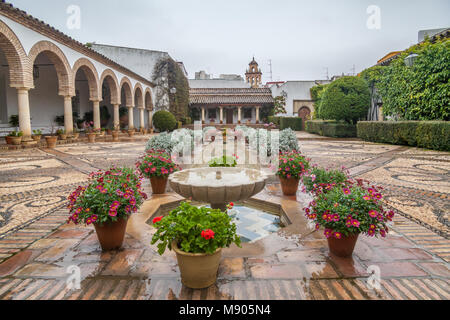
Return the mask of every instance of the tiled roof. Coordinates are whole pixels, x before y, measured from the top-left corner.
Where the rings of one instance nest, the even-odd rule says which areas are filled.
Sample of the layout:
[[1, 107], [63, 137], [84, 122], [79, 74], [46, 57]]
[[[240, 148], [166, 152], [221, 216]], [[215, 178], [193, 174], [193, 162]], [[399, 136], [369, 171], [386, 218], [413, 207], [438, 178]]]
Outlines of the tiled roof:
[[190, 89], [190, 103], [193, 104], [269, 104], [274, 103], [271, 90], [268, 88], [217, 88], [213, 89], [209, 88], [197, 88], [195, 89]]

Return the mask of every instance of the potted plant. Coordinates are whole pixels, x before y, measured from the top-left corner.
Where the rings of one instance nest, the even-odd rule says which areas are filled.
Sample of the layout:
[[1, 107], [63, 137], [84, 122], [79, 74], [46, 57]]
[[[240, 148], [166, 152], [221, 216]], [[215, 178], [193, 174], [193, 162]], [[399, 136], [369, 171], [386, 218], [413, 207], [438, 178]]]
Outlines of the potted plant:
[[373, 186], [367, 186], [360, 180], [357, 184], [353, 183], [347, 187], [337, 186], [325, 193], [318, 193], [314, 201], [305, 209], [307, 218], [313, 221], [316, 225], [316, 230], [323, 228], [325, 229], [324, 233], [328, 241], [330, 252], [339, 257], [351, 257], [360, 234], [364, 234], [370, 237], [378, 236], [385, 237], [389, 231], [388, 224], [392, 221], [395, 214], [393, 211], [385, 211], [380, 200], [384, 197], [380, 192], [381, 188]]
[[49, 136], [45, 136], [47, 147], [47, 148], [52, 149], [56, 147], [57, 143], [57, 141], [58, 137], [54, 135], [54, 127], [52, 123], [51, 131]]
[[309, 163], [307, 159], [299, 153], [295, 151], [281, 154], [279, 158], [279, 168], [277, 174], [280, 180], [281, 185], [282, 189], [284, 195], [288, 196], [292, 196], [296, 195], [299, 187], [300, 178], [304, 175], [309, 168]]
[[23, 132], [19, 131], [20, 132], [15, 131], [11, 131], [9, 135], [9, 140], [11, 145], [21, 145], [22, 142]]
[[347, 185], [349, 180], [348, 173], [343, 171], [339, 170], [324, 169], [313, 165], [313, 168], [305, 174], [302, 178], [303, 184], [303, 188], [302, 192], [307, 193], [305, 192], [314, 193], [312, 194], [327, 192], [339, 185], [343, 187]]
[[130, 137], [134, 137], [135, 133], [135, 129], [133, 128], [134, 129], [130, 129], [126, 132], [128, 132], [128, 136]]
[[120, 126], [115, 126], [113, 131], [111, 133], [113, 140], [113, 142], [119, 142], [119, 140]]
[[85, 131], [88, 138], [88, 143], [95, 143], [96, 136], [97, 134], [93, 128], [93, 123], [92, 121], [90, 122], [85, 122], [84, 125]]
[[238, 157], [234, 155], [231, 157], [225, 155], [221, 158], [214, 158], [208, 162], [208, 166], [211, 167], [237, 167], [237, 161]]
[[112, 135], [112, 133], [113, 129], [110, 127], [109, 126], [106, 130], [106, 134], [108, 135]]
[[179, 166], [172, 161], [171, 156], [163, 151], [149, 150], [145, 156], [137, 162], [136, 166], [145, 177], [150, 179], [152, 187], [153, 194], [164, 194], [166, 190], [169, 175], [180, 170]]
[[37, 142], [39, 142], [41, 140], [42, 134], [42, 130], [38, 129], [32, 131], [33, 135], [32, 133], [32, 139]]
[[65, 129], [58, 129], [57, 132], [56, 132], [60, 139], [61, 140], [67, 140], [67, 136], [66, 131]]
[[91, 173], [89, 184], [85, 187], [78, 187], [69, 197], [69, 204], [68, 208], [70, 212], [69, 222], [77, 224], [83, 223], [87, 225], [94, 225], [101, 246], [104, 251], [119, 249], [123, 243], [129, 216], [137, 211], [147, 197], [141, 190], [141, 177], [135, 173], [133, 169], [127, 168], [112, 168], [105, 172], [101, 172]]
[[205, 207], [200, 208], [193, 206], [189, 203], [183, 202], [178, 208], [174, 210], [166, 217], [156, 217], [153, 221], [154, 225], [157, 230], [152, 239], [152, 244], [157, 244], [159, 255], [163, 255], [167, 248], [171, 250], [175, 251], [180, 269], [182, 283], [189, 288], [198, 289], [208, 288], [216, 282], [223, 247], [224, 248], [229, 247], [234, 243], [241, 248], [241, 240], [236, 231], [237, 229], [231, 218], [227, 213], [217, 209], [215, 210]]
[[80, 134], [78, 128], [75, 126], [73, 129], [73, 134], [72, 136], [74, 140], [78, 140]]

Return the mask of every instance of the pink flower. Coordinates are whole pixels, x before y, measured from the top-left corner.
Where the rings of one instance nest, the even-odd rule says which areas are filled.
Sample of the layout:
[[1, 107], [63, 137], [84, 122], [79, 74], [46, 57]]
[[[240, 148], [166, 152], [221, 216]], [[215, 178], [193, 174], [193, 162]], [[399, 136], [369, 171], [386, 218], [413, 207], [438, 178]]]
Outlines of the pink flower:
[[342, 237], [342, 233], [336, 232], [332, 235], [337, 239], [341, 239]]
[[335, 222], [339, 222], [340, 220], [340, 216], [338, 214], [334, 214], [336, 215], [333, 215], [333, 221]]
[[357, 220], [353, 220], [352, 222], [352, 226], [355, 227], [359, 228], [360, 226], [360, 222]]
[[363, 198], [364, 200], [369, 201], [372, 199], [371, 196], [367, 195], [366, 194]]
[[372, 210], [370, 212], [369, 210], [369, 215], [370, 217], [375, 218], [377, 217], [379, 213], [377, 211], [373, 210]]
[[333, 231], [330, 229], [325, 229], [324, 234], [327, 239], [329, 238], [333, 235]]
[[347, 188], [344, 188], [343, 190], [344, 194], [349, 195], [351, 194], [351, 190]]
[[314, 175], [311, 175], [312, 182], [315, 182], [317, 178], [316, 175], [312, 174]]

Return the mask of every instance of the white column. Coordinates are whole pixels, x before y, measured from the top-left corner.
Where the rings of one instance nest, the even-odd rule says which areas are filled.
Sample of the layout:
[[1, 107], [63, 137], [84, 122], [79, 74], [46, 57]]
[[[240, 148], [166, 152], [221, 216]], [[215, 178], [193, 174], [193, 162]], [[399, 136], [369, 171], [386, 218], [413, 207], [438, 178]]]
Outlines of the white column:
[[220, 107], [220, 124], [223, 124], [223, 107]]
[[23, 141], [31, 141], [31, 124], [30, 113], [28, 88], [17, 88], [18, 98], [18, 105], [19, 123], [20, 131], [24, 132], [23, 133]]
[[145, 129], [145, 125], [144, 112], [144, 108], [140, 108], [139, 111], [140, 109], [140, 127], [141, 129]]
[[203, 107], [201, 108], [202, 120], [202, 124], [205, 124], [205, 108]]
[[119, 108], [119, 104], [115, 104], [113, 105], [114, 109], [114, 127], [115, 131], [116, 129], [119, 130], [120, 128], [120, 119]]
[[153, 110], [149, 110], [148, 115], [148, 124], [149, 128], [151, 131], [152, 134], [153, 132], [153, 125], [152, 120], [153, 114]]
[[98, 101], [92, 101], [93, 105], [93, 115], [94, 129], [101, 129], [100, 116], [100, 102]]
[[259, 124], [260, 120], [260, 107], [256, 107], [256, 124]]
[[241, 124], [242, 116], [241, 118], [242, 112], [242, 107], [238, 107], [238, 124]]
[[134, 110], [133, 106], [128, 106], [128, 130], [133, 130], [134, 128]]
[[73, 132], [73, 120], [72, 101], [72, 97], [70, 96], [64, 96], [64, 121], [66, 134], [71, 135]]

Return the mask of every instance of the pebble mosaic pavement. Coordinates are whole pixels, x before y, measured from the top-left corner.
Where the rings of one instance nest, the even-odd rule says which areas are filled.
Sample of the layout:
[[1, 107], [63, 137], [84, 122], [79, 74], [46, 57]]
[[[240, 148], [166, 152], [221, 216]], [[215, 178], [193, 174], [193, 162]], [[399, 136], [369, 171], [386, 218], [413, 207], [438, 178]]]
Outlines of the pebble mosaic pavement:
[[[54, 151], [33, 149], [17, 151], [0, 151], [0, 299], [88, 299], [227, 299], [285, 299], [289, 300], [308, 299], [345, 299], [446, 300], [450, 298], [449, 279], [450, 241], [448, 237], [449, 187], [450, 154], [398, 146], [375, 145], [359, 141], [325, 139], [299, 132], [302, 151], [320, 165], [334, 167], [346, 165], [353, 176], [369, 179], [385, 187], [389, 204], [402, 212], [395, 219], [395, 226], [386, 240], [363, 238], [359, 240], [353, 259], [341, 259], [330, 255], [321, 234], [315, 232], [299, 237], [288, 227], [239, 251], [225, 251], [217, 285], [205, 290], [191, 290], [181, 285], [178, 268], [173, 254], [157, 255], [154, 247], [148, 245], [148, 235], [128, 232], [123, 251], [102, 253], [93, 228], [66, 225], [67, 212], [62, 206], [69, 191], [86, 179], [88, 172], [98, 169], [105, 169], [112, 164], [133, 166], [135, 156], [144, 150], [144, 140], [119, 143], [78, 144], [59, 146]], [[279, 204], [292, 214], [293, 219], [301, 221], [303, 204], [307, 203], [307, 196], [299, 193], [297, 198], [282, 197], [279, 184], [270, 183], [257, 198]], [[82, 290], [68, 291], [65, 286], [66, 267], [74, 264], [80, 266], [83, 275]], [[381, 290], [368, 290], [367, 285], [367, 268], [370, 264], [379, 266], [382, 273]], [[179, 199], [170, 193], [162, 198], [152, 196], [146, 208]]]

